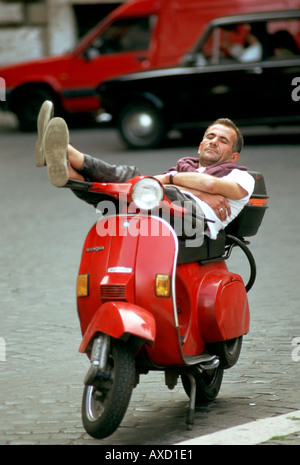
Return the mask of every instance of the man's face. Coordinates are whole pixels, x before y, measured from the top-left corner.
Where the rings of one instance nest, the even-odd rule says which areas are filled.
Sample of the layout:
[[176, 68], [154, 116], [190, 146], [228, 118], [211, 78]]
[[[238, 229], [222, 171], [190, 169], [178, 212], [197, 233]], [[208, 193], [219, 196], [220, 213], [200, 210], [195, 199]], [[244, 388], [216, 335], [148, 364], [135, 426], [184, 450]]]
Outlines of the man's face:
[[237, 136], [235, 131], [231, 128], [220, 124], [216, 124], [211, 126], [206, 132], [201, 143], [200, 144], [198, 152], [199, 156], [199, 161], [201, 166], [209, 166], [213, 164], [227, 161], [236, 162], [240, 156], [237, 152], [233, 152], [233, 145], [236, 140]]

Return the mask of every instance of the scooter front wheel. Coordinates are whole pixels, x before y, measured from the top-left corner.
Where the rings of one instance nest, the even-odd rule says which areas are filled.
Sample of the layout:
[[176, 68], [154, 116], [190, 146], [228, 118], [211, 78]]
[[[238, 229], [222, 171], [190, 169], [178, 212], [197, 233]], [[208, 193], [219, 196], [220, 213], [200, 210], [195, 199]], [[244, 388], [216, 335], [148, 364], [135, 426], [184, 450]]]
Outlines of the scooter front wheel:
[[[196, 383], [196, 404], [199, 404], [213, 401], [217, 396], [221, 387], [222, 382], [223, 378], [223, 369], [219, 367], [211, 370], [204, 371], [203, 373], [194, 374], [194, 378]], [[184, 389], [187, 395], [190, 397], [191, 391], [191, 386], [190, 381], [187, 375], [183, 374], [182, 373], [181, 378]]]
[[117, 429], [125, 414], [130, 400], [133, 388], [135, 384], [135, 361], [133, 355], [126, 345], [120, 341], [114, 341], [111, 345], [111, 347], [105, 372], [101, 374], [97, 377], [92, 385], [85, 386], [83, 394], [82, 409], [82, 420], [84, 428], [89, 435], [97, 439], [105, 438], [110, 435]]

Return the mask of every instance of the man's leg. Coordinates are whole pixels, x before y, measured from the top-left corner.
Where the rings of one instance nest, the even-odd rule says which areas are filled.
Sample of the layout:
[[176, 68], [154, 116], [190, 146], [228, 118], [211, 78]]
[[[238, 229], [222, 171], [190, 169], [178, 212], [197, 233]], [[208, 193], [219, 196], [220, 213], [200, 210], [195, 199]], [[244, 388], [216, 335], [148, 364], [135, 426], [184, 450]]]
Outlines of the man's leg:
[[[68, 128], [65, 122], [62, 118], [53, 118], [48, 124], [44, 135], [43, 142], [44, 155], [48, 171], [48, 175], [51, 183], [57, 187], [62, 187], [66, 185], [69, 180], [100, 182], [114, 182], [119, 183], [128, 181], [131, 178], [140, 174], [138, 170], [133, 166], [121, 165], [113, 165], [98, 159], [82, 153], [69, 144], [69, 135]], [[82, 200], [96, 207], [100, 201], [108, 198], [99, 194], [92, 193], [74, 188], [71, 189], [75, 195]]]
[[[58, 182], [60, 186], [66, 179], [66, 167], [69, 166], [69, 179], [82, 180], [86, 179], [97, 182], [125, 182], [131, 178], [140, 174], [138, 170], [133, 166], [119, 165], [112, 165], [96, 158], [91, 157], [80, 152], [72, 146], [66, 143], [69, 139], [68, 128], [62, 118], [53, 118], [54, 108], [52, 101], [45, 101], [41, 107], [38, 117], [37, 124], [38, 136], [35, 151], [35, 161], [37, 166], [41, 167], [47, 164], [44, 146], [46, 133], [47, 133], [46, 142], [46, 148], [49, 162], [52, 166], [51, 170], [54, 174], [50, 176], [56, 186], [57, 183], [55, 172], [62, 173], [59, 177], [63, 178]], [[64, 157], [67, 153], [68, 160]], [[52, 118], [55, 120], [53, 124]]]
[[125, 182], [131, 178], [140, 174], [138, 170], [133, 166], [121, 165], [113, 165], [98, 159], [82, 153], [69, 144], [69, 135], [68, 128], [65, 122], [62, 118], [53, 118], [48, 124], [44, 137], [44, 150], [46, 163], [48, 170], [49, 178], [52, 184], [58, 187], [64, 186], [69, 179], [78, 180], [87, 180], [95, 182]]
[[[77, 168], [79, 174], [85, 177], [85, 179], [91, 181], [98, 182], [122, 183], [127, 181], [133, 177], [137, 176], [141, 174], [138, 169], [134, 166], [124, 165], [119, 165], [111, 164], [100, 159], [84, 154], [83, 157], [83, 166]], [[72, 160], [72, 166], [74, 167]], [[71, 161], [71, 155], [70, 158]]]

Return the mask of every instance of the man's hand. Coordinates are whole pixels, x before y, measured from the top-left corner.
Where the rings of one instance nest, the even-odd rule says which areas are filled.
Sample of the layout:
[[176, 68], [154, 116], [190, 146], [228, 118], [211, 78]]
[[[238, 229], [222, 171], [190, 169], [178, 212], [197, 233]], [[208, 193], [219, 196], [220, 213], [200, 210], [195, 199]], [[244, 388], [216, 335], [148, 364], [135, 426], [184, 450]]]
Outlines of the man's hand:
[[226, 221], [227, 217], [231, 215], [231, 210], [230, 205], [227, 199], [221, 195], [215, 194], [210, 194], [202, 192], [198, 194], [199, 198], [212, 208], [217, 216], [221, 221]]
[[226, 221], [227, 217], [231, 215], [231, 210], [229, 202], [224, 196], [217, 194], [211, 194], [201, 191], [195, 189], [185, 188], [175, 186], [180, 190], [187, 192], [189, 192], [197, 197], [201, 200], [205, 202], [209, 206], [210, 206], [217, 216], [221, 221]]

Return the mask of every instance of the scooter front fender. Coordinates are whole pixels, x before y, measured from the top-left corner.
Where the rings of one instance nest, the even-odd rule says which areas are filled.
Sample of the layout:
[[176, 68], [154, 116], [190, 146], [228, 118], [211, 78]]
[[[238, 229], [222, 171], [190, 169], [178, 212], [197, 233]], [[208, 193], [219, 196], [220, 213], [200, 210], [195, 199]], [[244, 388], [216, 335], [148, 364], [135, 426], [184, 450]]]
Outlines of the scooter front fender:
[[113, 338], [127, 340], [130, 335], [136, 336], [144, 340], [151, 345], [155, 341], [156, 327], [155, 319], [152, 314], [143, 308], [131, 303], [121, 301], [109, 301], [100, 306], [90, 323], [83, 337], [79, 350], [80, 353], [86, 353], [89, 349], [95, 335], [100, 332], [112, 336]]

